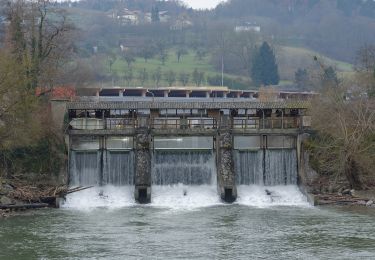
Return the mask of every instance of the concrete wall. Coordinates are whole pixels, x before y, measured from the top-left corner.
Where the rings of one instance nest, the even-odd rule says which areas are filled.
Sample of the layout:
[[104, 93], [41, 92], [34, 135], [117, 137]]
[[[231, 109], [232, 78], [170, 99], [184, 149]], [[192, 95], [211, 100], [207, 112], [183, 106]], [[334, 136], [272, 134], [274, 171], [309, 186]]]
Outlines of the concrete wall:
[[56, 127], [57, 127], [60, 129], [62, 129], [64, 124], [64, 119], [67, 109], [67, 102], [69, 101], [63, 100], [51, 100], [50, 103], [51, 109], [52, 119]]
[[201, 137], [197, 136], [172, 136], [168, 137], [154, 137], [153, 140], [153, 148], [157, 150], [160, 149], [183, 149], [187, 150], [191, 149], [212, 150], [214, 149], [214, 144], [213, 137], [205, 136]]

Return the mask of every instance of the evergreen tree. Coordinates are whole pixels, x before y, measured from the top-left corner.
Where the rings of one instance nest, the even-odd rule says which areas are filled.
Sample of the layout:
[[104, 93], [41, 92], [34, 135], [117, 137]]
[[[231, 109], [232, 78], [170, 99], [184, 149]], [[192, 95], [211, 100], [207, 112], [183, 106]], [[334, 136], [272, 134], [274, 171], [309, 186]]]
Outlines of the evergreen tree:
[[160, 20], [159, 14], [159, 10], [157, 6], [155, 7], [153, 7], [151, 13], [151, 21], [154, 22], [159, 22]]
[[299, 90], [307, 90], [309, 85], [309, 77], [308, 73], [306, 69], [303, 69], [299, 68], [295, 73], [295, 82]]
[[324, 73], [323, 75], [322, 82], [323, 86], [337, 86], [339, 84], [339, 80], [337, 76], [336, 72], [333, 67], [329, 66], [329, 67], [324, 69]]
[[273, 51], [267, 42], [264, 42], [261, 47], [257, 51], [254, 56], [253, 63], [251, 71], [251, 76], [253, 81], [257, 86], [264, 85], [277, 85], [279, 82], [278, 65], [277, 67], [275, 55]]

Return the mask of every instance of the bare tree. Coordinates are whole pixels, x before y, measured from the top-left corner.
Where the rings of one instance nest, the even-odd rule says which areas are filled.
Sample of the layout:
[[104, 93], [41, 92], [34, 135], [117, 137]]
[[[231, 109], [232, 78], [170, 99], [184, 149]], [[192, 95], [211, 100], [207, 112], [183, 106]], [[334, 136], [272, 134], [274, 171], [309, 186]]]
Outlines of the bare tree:
[[358, 83], [366, 87], [367, 92], [370, 97], [375, 97], [375, 45], [366, 45], [362, 47], [361, 47], [357, 53], [356, 66], [357, 78], [356, 76]]
[[30, 79], [29, 87], [35, 89], [40, 83], [44, 85], [53, 84], [54, 77], [61, 66], [67, 59], [72, 49], [72, 35], [73, 27], [68, 21], [67, 16], [65, 11], [61, 9], [56, 9], [51, 1], [47, 0], [29, 1], [17, 0], [15, 1], [8, 1], [8, 8], [7, 12], [10, 23], [10, 43], [16, 56], [20, 60], [27, 60], [28, 67], [25, 72]]
[[169, 86], [172, 86], [176, 81], [176, 73], [172, 70], [171, 70], [167, 72], [166, 71], [165, 78]]
[[189, 73], [181, 72], [179, 75], [179, 80], [183, 86], [185, 86], [189, 83], [190, 75]]
[[142, 86], [145, 86], [145, 83], [148, 79], [148, 73], [146, 69], [147, 68], [142, 68], [144, 69], [139, 70], [138, 75], [139, 76], [139, 80]]
[[133, 76], [134, 78], [133, 72], [131, 68], [128, 68], [127, 72], [126, 70], [124, 75], [124, 79], [126, 82], [128, 87], [130, 86], [133, 80]]
[[373, 72], [375, 67], [375, 45], [363, 45], [358, 51], [356, 57], [356, 70], [359, 71]]
[[181, 47], [177, 49], [176, 52], [177, 62], [180, 63], [180, 61], [183, 55], [189, 54], [188, 53], [188, 52], [185, 48]]
[[196, 86], [201, 86], [202, 82], [203, 84], [204, 78], [204, 72], [200, 71], [199, 71], [196, 69], [195, 68], [192, 74], [192, 79]]
[[131, 64], [135, 62], [136, 61], [134, 53], [132, 51], [128, 50], [129, 51], [125, 51], [123, 55], [123, 58], [126, 62], [129, 69], [131, 65]]
[[[334, 83], [327, 84], [322, 89], [321, 95], [314, 100], [311, 107], [311, 111], [313, 118], [313, 127], [318, 131], [318, 135], [314, 140], [314, 155], [318, 162], [319, 166], [321, 172], [335, 175], [336, 177], [341, 176], [345, 176], [352, 188], [359, 189], [363, 187], [360, 176], [371, 171], [375, 165], [372, 158], [375, 146], [374, 140], [375, 122], [375, 104], [374, 100], [363, 95], [363, 89], [351, 90], [351, 95], [349, 99], [344, 97], [348, 94], [348, 88], [342, 81], [335, 81]], [[323, 69], [322, 74], [325, 73]]]
[[159, 86], [162, 76], [162, 72], [160, 67], [158, 67], [154, 72], [152, 75], [152, 79], [154, 80], [156, 87], [160, 87]]

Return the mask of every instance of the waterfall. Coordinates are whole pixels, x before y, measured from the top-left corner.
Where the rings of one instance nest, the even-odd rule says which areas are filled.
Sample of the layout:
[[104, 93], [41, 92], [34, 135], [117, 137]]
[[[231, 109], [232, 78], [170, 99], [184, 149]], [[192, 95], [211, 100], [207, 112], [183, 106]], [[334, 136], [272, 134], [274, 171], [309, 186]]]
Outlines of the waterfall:
[[152, 182], [156, 185], [172, 185], [177, 184], [194, 185], [213, 184], [213, 180], [215, 180], [215, 158], [212, 151], [191, 151], [180, 150], [176, 151], [155, 151], [153, 157]]
[[[119, 186], [134, 185], [134, 165], [133, 154], [132, 152], [114, 151], [71, 151], [70, 168], [70, 184], [74, 186], [89, 186], [110, 185]], [[103, 158], [101, 157], [103, 153]]]
[[132, 152], [120, 151], [107, 151], [105, 154], [105, 158], [103, 159], [104, 165], [103, 184], [109, 184], [117, 186], [134, 185], [134, 157]]
[[239, 151], [235, 152], [235, 162], [236, 176], [237, 184], [242, 185], [263, 184], [263, 151], [261, 150], [259, 151]]
[[98, 151], [71, 151], [70, 168], [70, 184], [76, 186], [94, 186], [100, 184], [100, 166], [99, 168], [101, 157], [101, 153]]
[[236, 151], [235, 156], [236, 178], [238, 185], [250, 185], [254, 184], [259, 185], [273, 186], [278, 185], [288, 185], [297, 184], [297, 158], [295, 149], [266, 149], [268, 150], [248, 151]]
[[264, 171], [265, 175], [265, 182], [264, 184], [268, 186], [281, 185], [297, 184], [297, 157], [295, 149], [277, 149], [273, 150], [266, 150], [264, 155], [265, 157], [265, 167]]

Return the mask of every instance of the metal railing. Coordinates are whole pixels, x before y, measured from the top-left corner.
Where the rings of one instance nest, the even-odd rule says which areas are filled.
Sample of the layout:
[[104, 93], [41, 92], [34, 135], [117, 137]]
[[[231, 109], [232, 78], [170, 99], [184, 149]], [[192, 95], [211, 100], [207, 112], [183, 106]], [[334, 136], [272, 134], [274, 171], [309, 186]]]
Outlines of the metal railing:
[[217, 123], [216, 119], [212, 118], [153, 118], [151, 127], [155, 129], [216, 129], [217, 127]]
[[270, 118], [266, 118], [251, 117], [247, 118], [233, 118], [232, 123], [232, 128], [235, 129], [296, 129], [300, 128], [300, 118], [298, 117], [286, 117]]
[[235, 117], [230, 119], [217, 121], [215, 118], [189, 118], [169, 117], [167, 118], [158, 117], [154, 118], [143, 118], [144, 120], [132, 118], [107, 118], [103, 120], [102, 119], [80, 118], [73, 119], [70, 123], [70, 128], [78, 130], [100, 130], [104, 129], [111, 130], [135, 129], [144, 126], [153, 129], [215, 129], [220, 128], [243, 129], [297, 129], [301, 127], [301, 117], [284, 117], [270, 118], [248, 117]]
[[106, 129], [111, 130], [118, 130], [129, 129], [133, 129], [137, 127], [137, 123], [136, 119], [132, 118], [107, 118], [106, 121]]

